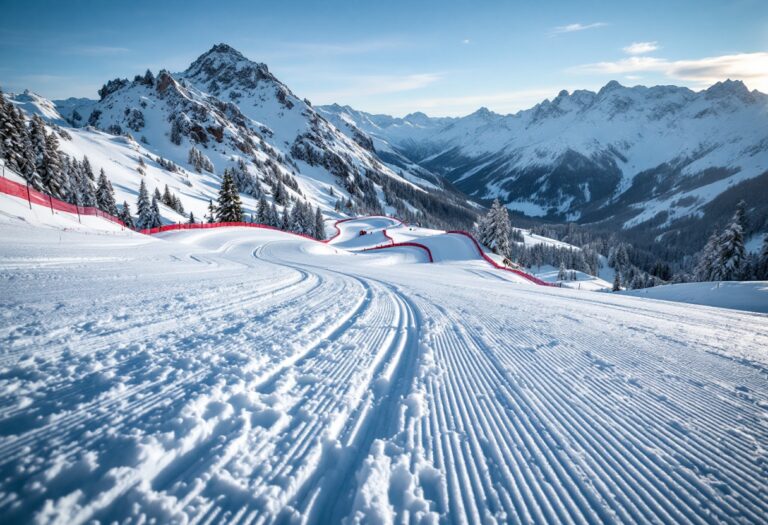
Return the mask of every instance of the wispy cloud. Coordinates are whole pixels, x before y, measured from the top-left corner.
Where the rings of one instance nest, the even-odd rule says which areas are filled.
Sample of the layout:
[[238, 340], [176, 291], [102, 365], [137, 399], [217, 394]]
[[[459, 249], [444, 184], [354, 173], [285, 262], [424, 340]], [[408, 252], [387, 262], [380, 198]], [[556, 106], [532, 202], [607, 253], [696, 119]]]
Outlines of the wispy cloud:
[[412, 91], [428, 86], [440, 80], [443, 76], [438, 73], [422, 73], [418, 74], [396, 75], [370, 75], [354, 76], [338, 79], [344, 81], [345, 87], [337, 90], [316, 93], [311, 97], [319, 103], [329, 103], [350, 98], [356, 98], [374, 95]]
[[438, 116], [462, 116], [472, 113], [482, 106], [486, 106], [497, 113], [506, 114], [529, 108], [547, 98], [554, 97], [563, 87], [545, 87], [539, 88], [488, 93], [475, 95], [425, 98], [409, 100], [388, 105], [380, 110], [394, 114], [403, 114], [411, 112], [416, 108], [430, 114]]
[[750, 87], [768, 93], [768, 52], [755, 52], [716, 56], [690, 60], [672, 60], [643, 56], [630, 57], [612, 62], [601, 62], [579, 66], [570, 70], [575, 72], [605, 74], [629, 74], [641, 72], [655, 72], [660, 73], [674, 80], [687, 82], [694, 87], [703, 88], [727, 78], [743, 80]]
[[376, 39], [359, 40], [344, 42], [310, 42], [292, 41], [266, 44], [255, 40], [253, 44], [247, 43], [241, 51], [252, 60], [273, 62], [300, 59], [310, 59], [372, 54], [377, 52], [407, 48], [411, 43], [400, 38], [382, 38]]
[[85, 56], [93, 57], [100, 56], [110, 56], [121, 55], [129, 53], [130, 49], [123, 47], [101, 46], [73, 46], [62, 49], [65, 54]]
[[551, 36], [560, 34], [576, 32], [602, 27], [608, 25], [603, 22], [596, 22], [594, 23], [585, 24], [579, 23], [574, 23], [562, 26], [558, 26], [551, 29], [549, 33]]
[[470, 39], [464, 39], [463, 41], [462, 39], [462, 44], [463, 44], [467, 45], [471, 43]]
[[658, 43], [654, 41], [652, 42], [635, 42], [621, 49], [627, 54], [632, 55], [641, 55], [649, 53], [659, 49]]

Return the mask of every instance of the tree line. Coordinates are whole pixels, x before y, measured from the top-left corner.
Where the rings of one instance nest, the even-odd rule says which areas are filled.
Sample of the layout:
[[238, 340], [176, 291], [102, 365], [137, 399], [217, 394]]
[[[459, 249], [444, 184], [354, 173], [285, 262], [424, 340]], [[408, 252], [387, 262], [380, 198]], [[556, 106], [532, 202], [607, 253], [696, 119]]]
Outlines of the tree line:
[[33, 115], [27, 123], [22, 111], [4, 98], [0, 91], [0, 156], [10, 169], [22, 175], [30, 187], [63, 201], [82, 207], [96, 207], [113, 216], [118, 214], [113, 187], [102, 168], [97, 179], [86, 155], [80, 161], [60, 151], [59, 137], [69, 138], [68, 134], [54, 126], [54, 131], [49, 133], [43, 120], [37, 115]]

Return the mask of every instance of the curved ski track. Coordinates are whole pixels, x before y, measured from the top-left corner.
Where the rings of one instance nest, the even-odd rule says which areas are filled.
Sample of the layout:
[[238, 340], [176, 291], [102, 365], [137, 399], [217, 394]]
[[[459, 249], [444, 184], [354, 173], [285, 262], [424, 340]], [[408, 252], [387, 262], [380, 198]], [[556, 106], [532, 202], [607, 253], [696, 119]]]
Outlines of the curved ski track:
[[[204, 242], [153, 257], [154, 273], [119, 271], [127, 262], [83, 264], [81, 270], [43, 264], [20, 275], [9, 269], [0, 270], [4, 285], [26, 278], [25, 296], [2, 298], [3, 320], [0, 330], [0, 515], [4, 522], [166, 522], [251, 524], [392, 521], [399, 523], [649, 523], [763, 522], [768, 514], [768, 357], [768, 322], [761, 316], [571, 291], [534, 289], [472, 269], [413, 264], [403, 268], [367, 268], [362, 256], [305, 256], [304, 242], [229, 232], [206, 232]], [[91, 296], [75, 293], [84, 285], [100, 292]]]

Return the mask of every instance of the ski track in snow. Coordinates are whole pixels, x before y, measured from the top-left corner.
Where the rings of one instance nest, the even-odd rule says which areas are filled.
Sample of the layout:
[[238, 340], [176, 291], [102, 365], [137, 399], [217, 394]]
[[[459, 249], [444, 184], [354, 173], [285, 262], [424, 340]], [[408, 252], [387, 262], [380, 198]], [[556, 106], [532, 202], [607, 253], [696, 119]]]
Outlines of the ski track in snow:
[[[230, 229], [173, 232], [156, 239], [63, 233], [12, 225], [1, 226], [0, 281], [0, 516], [4, 523], [42, 522], [201, 523], [433, 523], [764, 522], [768, 511], [768, 318], [763, 315], [528, 285], [474, 263], [396, 264], [398, 253], [353, 254], [270, 231]], [[351, 242], [360, 224], [352, 222], [340, 241]]]

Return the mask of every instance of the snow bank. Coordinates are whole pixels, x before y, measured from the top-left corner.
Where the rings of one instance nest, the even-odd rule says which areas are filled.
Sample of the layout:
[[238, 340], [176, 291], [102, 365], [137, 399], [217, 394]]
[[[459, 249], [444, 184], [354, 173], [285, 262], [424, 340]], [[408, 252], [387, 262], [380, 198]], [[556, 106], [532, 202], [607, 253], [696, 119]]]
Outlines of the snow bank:
[[709, 306], [763, 313], [768, 313], [768, 281], [752, 281], [748, 282], [710, 282], [673, 284], [631, 291], [621, 292], [623, 295]]

